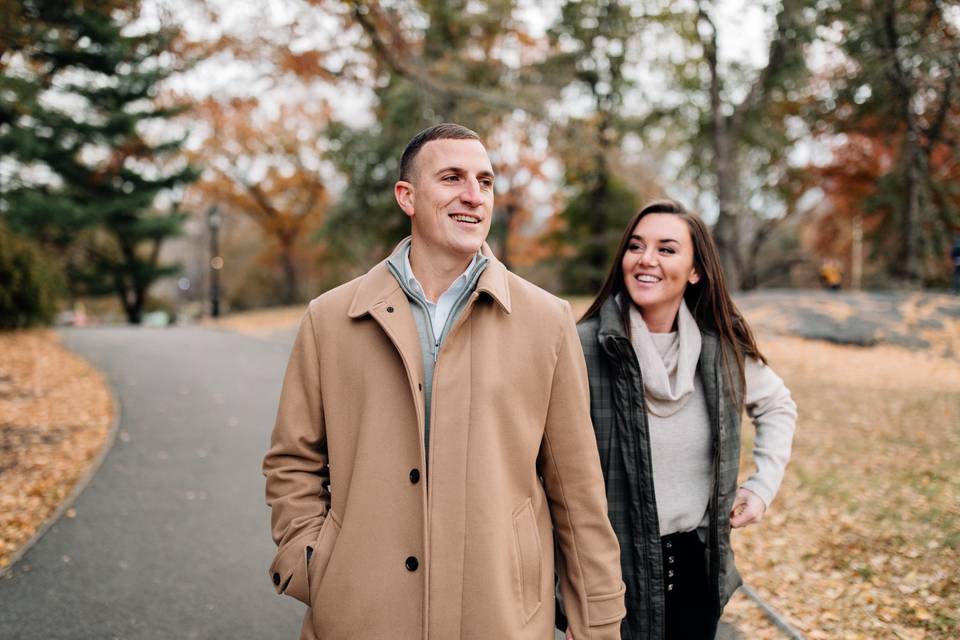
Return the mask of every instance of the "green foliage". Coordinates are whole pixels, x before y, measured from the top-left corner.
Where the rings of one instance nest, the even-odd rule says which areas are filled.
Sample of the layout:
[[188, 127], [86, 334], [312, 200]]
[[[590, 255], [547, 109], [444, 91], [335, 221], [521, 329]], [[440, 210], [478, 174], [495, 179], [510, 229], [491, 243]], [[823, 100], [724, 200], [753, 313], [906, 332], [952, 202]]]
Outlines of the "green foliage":
[[378, 92], [378, 123], [369, 129], [354, 129], [338, 124], [330, 125], [331, 157], [339, 169], [349, 177], [349, 184], [328, 217], [322, 233], [338, 251], [336, 258], [362, 264], [382, 256], [409, 233], [409, 220], [397, 206], [392, 188], [398, 177], [400, 156], [407, 142], [420, 130], [438, 121], [426, 108], [422, 94], [407, 80], [393, 75], [388, 85]]
[[0, 330], [9, 330], [50, 323], [54, 315], [56, 298], [61, 289], [61, 280], [53, 263], [36, 244], [17, 236], [0, 224]]
[[[199, 171], [173, 158], [184, 140], [150, 141], [144, 129], [182, 113], [184, 105], [157, 107], [158, 84], [175, 70], [162, 60], [174, 34], [164, 29], [135, 36], [123, 35], [124, 24], [135, 16], [132, 12], [103, 10], [97, 2], [90, 6], [69, 4], [31, 23], [20, 54], [23, 64], [3, 66], [0, 78], [0, 123], [0, 154], [15, 160], [15, 170], [0, 192], [0, 212], [11, 228], [70, 256], [68, 267], [71, 287], [75, 293], [113, 292], [120, 297], [130, 322], [139, 322], [148, 287], [158, 279], [173, 274], [177, 268], [157, 263], [163, 241], [180, 233], [184, 216], [178, 212], [158, 213], [152, 208], [158, 194], [196, 179]], [[38, 167], [49, 169], [47, 177], [38, 178]]]
[[564, 290], [573, 293], [591, 293], [599, 290], [625, 223], [637, 208], [637, 194], [618, 178], [616, 161], [626, 127], [621, 112], [626, 94], [634, 85], [623, 73], [629, 61], [627, 54], [643, 23], [631, 14], [631, 4], [610, 0], [592, 0], [581, 2], [564, 2], [558, 21], [549, 30], [548, 35], [556, 53], [543, 66], [568, 82], [567, 89], [578, 90], [588, 98], [592, 109], [587, 115], [555, 124], [551, 133], [551, 141], [564, 163], [564, 176], [570, 199], [560, 215], [565, 224], [565, 233], [553, 236], [558, 245], [574, 252], [562, 267]]
[[[512, 0], [490, 0], [483, 2], [421, 0], [416, 3], [417, 23], [425, 26], [415, 31], [408, 46], [414, 49], [406, 68], [400, 68], [380, 54], [376, 54], [378, 71], [384, 80], [376, 89], [375, 125], [364, 129], [354, 129], [337, 123], [330, 127], [331, 157], [336, 165], [349, 179], [348, 186], [328, 217], [321, 235], [330, 241], [330, 259], [365, 265], [381, 257], [410, 232], [409, 220], [396, 205], [392, 188], [398, 178], [400, 156], [408, 141], [419, 131], [434, 124], [451, 121], [463, 124], [483, 135], [492, 130], [508, 112], [489, 104], [502, 98], [516, 79], [496, 55], [496, 43], [511, 30]], [[477, 93], [468, 96], [459, 90], [466, 86]]]
[[[639, 204], [635, 192], [615, 178], [600, 188], [581, 191], [569, 200], [567, 206], [560, 214], [566, 223], [565, 228], [553, 239], [572, 248], [572, 255], [565, 257], [560, 264], [564, 291], [568, 293], [593, 294], [599, 290], [608, 272], [610, 263], [626, 224], [637, 210]], [[603, 226], [598, 228], [597, 219], [603, 220]]]

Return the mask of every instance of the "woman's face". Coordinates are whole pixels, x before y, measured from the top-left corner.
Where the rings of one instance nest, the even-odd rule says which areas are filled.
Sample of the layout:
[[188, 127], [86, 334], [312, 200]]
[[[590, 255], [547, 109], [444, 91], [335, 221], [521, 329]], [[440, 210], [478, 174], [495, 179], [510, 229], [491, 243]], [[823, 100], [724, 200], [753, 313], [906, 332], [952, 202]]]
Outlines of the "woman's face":
[[700, 278], [694, 267], [694, 249], [689, 229], [685, 221], [675, 214], [654, 214], [645, 215], [635, 227], [622, 260], [622, 266], [625, 288], [634, 304], [640, 309], [645, 318], [655, 315], [673, 322], [688, 284], [696, 283]]

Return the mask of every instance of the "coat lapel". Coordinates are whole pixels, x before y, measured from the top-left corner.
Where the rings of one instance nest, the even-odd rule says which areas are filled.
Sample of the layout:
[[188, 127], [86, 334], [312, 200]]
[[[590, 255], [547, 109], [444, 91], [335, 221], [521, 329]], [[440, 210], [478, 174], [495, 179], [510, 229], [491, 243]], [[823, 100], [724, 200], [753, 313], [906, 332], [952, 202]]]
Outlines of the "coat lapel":
[[408, 299], [387, 266], [386, 261], [382, 261], [363, 276], [347, 312], [348, 316], [358, 322], [369, 316], [376, 322], [391, 341], [402, 359], [408, 378], [409, 386], [417, 409], [421, 443], [424, 435], [424, 414], [423, 397], [419, 390], [424, 378], [421, 346], [413, 313]]

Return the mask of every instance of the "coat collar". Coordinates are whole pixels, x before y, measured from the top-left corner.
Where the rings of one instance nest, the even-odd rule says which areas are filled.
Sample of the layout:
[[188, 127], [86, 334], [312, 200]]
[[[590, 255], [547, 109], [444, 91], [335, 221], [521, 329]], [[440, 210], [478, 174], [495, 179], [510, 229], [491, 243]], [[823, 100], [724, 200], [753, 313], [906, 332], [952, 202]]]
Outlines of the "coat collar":
[[[368, 272], [361, 279], [347, 313], [350, 318], [358, 318], [370, 313], [375, 309], [383, 305], [399, 291], [403, 293], [399, 284], [387, 265], [387, 258], [376, 265]], [[476, 293], [485, 293], [495, 300], [507, 314], [511, 314], [511, 301], [508, 282], [508, 270], [494, 255], [488, 244], [484, 242], [481, 251], [482, 255], [488, 258], [489, 262], [477, 281]], [[397, 246], [395, 251], [406, 243], [406, 239]]]
[[598, 335], [601, 340], [609, 337], [626, 339], [626, 333], [624, 327], [624, 318], [621, 309], [614, 296], [611, 295], [602, 303], [599, 312], [599, 326]]

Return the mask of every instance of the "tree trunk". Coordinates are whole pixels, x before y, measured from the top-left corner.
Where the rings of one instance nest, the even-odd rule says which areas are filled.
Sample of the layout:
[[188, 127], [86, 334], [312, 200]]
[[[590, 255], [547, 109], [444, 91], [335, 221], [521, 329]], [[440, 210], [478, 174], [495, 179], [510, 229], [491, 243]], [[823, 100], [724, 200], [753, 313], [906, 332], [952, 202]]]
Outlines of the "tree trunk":
[[499, 213], [499, 219], [495, 218], [496, 232], [496, 246], [495, 251], [499, 260], [508, 270], [512, 268], [509, 258], [509, 243], [512, 220], [516, 212], [517, 207], [513, 204], [507, 204]]
[[740, 290], [742, 283], [740, 248], [739, 184], [738, 165], [736, 155], [736, 144], [727, 126], [726, 118], [720, 113], [719, 104], [713, 114], [714, 128], [712, 139], [713, 153], [713, 168], [716, 179], [716, 189], [719, 211], [713, 234], [718, 246], [721, 263], [730, 290]]
[[908, 283], [917, 285], [921, 280], [919, 236], [920, 206], [920, 191], [922, 186], [923, 174], [921, 151], [918, 144], [916, 132], [909, 127], [903, 149], [903, 180], [904, 191], [901, 209], [901, 237], [899, 257], [896, 267], [896, 273]]
[[607, 198], [608, 178], [605, 165], [601, 165], [594, 188], [591, 192], [590, 197], [593, 212], [591, 218], [591, 242], [589, 246], [587, 255], [590, 272], [588, 280], [588, 291], [599, 291], [603, 285], [605, 277], [605, 272], [608, 267], [608, 249], [606, 240], [607, 232], [607, 218], [605, 207]]
[[712, 169], [716, 183], [716, 192], [718, 203], [718, 217], [713, 229], [713, 234], [718, 246], [721, 263], [730, 290], [740, 289], [739, 226], [739, 176], [737, 158], [736, 132], [732, 131], [731, 120], [723, 114], [721, 95], [721, 80], [718, 67], [717, 30], [704, 6], [699, 4], [699, 18], [710, 28], [710, 36], [701, 40], [710, 76], [709, 91], [711, 130]]
[[121, 284], [118, 292], [128, 324], [138, 325], [142, 323], [143, 308], [145, 300], [145, 292], [139, 292], [133, 289], [128, 289], [125, 284]]
[[293, 252], [292, 241], [283, 241], [281, 244], [280, 257], [280, 261], [283, 274], [283, 300], [284, 304], [291, 305], [299, 301], [299, 293], [298, 276], [293, 259]]

